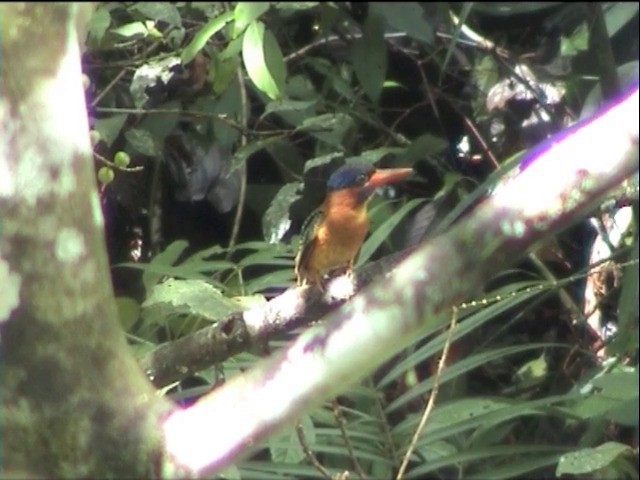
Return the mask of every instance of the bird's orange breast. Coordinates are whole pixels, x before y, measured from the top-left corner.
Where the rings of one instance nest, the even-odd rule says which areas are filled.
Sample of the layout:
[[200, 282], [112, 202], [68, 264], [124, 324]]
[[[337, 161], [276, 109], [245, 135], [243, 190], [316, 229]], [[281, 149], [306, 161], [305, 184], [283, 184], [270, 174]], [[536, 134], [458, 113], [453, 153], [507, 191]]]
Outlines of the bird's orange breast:
[[298, 267], [299, 273], [304, 279], [316, 283], [324, 274], [341, 267], [351, 267], [368, 231], [369, 225], [365, 202], [357, 202], [353, 192], [347, 191], [336, 192], [327, 199], [322, 207], [323, 211], [322, 217], [317, 225], [303, 264]]

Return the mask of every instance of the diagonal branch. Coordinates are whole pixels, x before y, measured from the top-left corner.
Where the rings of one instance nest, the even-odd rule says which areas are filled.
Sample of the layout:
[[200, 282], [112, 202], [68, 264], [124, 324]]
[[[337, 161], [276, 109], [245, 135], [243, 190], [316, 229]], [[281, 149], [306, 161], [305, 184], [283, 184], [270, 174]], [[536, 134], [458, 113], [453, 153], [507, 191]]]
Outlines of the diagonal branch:
[[401, 349], [446, 323], [452, 307], [478, 293], [487, 279], [516, 261], [539, 241], [581, 219], [613, 189], [638, 170], [638, 89], [634, 90], [618, 103], [594, 118], [574, 126], [533, 151], [524, 159], [518, 172], [501, 183], [478, 208], [448, 231], [425, 244], [387, 276], [371, 285], [341, 308], [327, 315], [326, 321], [305, 331], [288, 347], [269, 360], [234, 378], [190, 408], [173, 412], [163, 424], [166, 448], [176, 461], [200, 472], [219, 471], [277, 429], [291, 422], [302, 412], [333, 396], [347, 385], [365, 376]]
[[367, 285], [374, 279], [391, 270], [394, 266], [411, 253], [413, 248], [384, 258], [359, 269], [353, 279], [353, 284], [348, 294], [325, 295], [315, 288], [303, 287], [291, 288], [269, 302], [246, 311], [234, 312], [214, 325], [208, 326], [174, 341], [161, 345], [143, 357], [140, 361], [141, 367], [156, 387], [162, 387], [223, 361], [256, 345], [319, 319], [330, 311], [343, 303], [347, 298]]

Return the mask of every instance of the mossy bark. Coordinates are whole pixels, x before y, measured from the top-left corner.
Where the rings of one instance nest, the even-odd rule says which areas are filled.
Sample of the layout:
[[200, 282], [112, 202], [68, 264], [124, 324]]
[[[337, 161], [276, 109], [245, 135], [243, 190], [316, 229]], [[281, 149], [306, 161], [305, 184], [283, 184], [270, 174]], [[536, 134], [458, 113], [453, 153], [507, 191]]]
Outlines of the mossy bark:
[[0, 272], [0, 345], [2, 409], [0, 419], [2, 469], [5, 474], [18, 471], [45, 477], [150, 478], [162, 474], [164, 463], [159, 424], [166, 405], [159, 400], [131, 354], [118, 323], [102, 229], [103, 223], [92, 163], [76, 33], [76, 19], [86, 7], [76, 4], [37, 4], [15, 3], [0, 6], [2, 53], [2, 95], [0, 99]]

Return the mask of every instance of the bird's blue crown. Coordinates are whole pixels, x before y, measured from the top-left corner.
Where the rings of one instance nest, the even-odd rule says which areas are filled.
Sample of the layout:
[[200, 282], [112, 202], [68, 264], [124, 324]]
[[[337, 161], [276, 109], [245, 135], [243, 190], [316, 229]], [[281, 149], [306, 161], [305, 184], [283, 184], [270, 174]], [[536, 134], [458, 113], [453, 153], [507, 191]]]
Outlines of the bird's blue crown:
[[327, 190], [330, 191], [346, 188], [364, 185], [368, 180], [371, 174], [375, 170], [372, 166], [348, 165], [344, 165], [335, 171], [329, 178], [327, 182]]

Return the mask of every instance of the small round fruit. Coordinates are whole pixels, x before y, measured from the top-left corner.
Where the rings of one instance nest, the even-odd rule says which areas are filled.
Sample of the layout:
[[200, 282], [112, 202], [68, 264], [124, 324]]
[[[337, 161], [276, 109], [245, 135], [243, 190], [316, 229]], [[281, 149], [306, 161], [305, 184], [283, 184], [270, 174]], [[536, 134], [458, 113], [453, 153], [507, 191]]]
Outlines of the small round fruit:
[[130, 163], [130, 157], [126, 152], [122, 151], [119, 151], [115, 154], [114, 159], [114, 164], [118, 167], [122, 168], [126, 168]]
[[105, 166], [104, 166], [99, 169], [98, 174], [98, 179], [100, 183], [106, 186], [114, 180], [115, 174], [112, 168]]
[[95, 130], [91, 130], [90, 133], [90, 140], [92, 147], [95, 147], [101, 139], [101, 136], [99, 131]]

